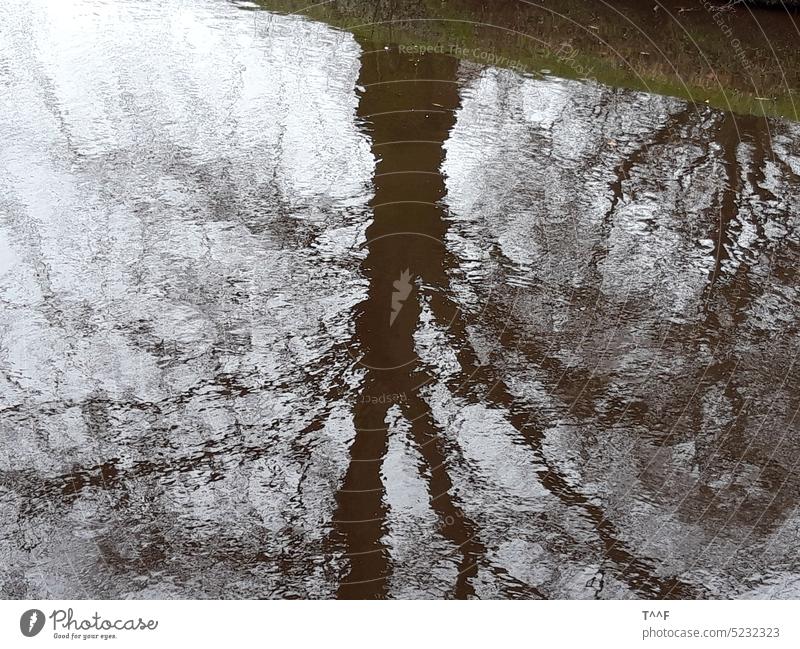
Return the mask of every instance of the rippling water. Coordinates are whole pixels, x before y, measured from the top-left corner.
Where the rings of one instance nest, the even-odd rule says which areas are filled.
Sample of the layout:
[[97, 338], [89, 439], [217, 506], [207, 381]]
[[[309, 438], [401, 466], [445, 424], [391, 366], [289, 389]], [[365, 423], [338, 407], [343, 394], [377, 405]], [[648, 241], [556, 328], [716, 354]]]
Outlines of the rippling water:
[[798, 597], [799, 396], [797, 269], [800, 243], [800, 126], [737, 116], [670, 98], [484, 67], [436, 54], [413, 55], [307, 20], [220, 1], [6, 0], [0, 13], [0, 594], [13, 598], [236, 597], [479, 597], [483, 598]]

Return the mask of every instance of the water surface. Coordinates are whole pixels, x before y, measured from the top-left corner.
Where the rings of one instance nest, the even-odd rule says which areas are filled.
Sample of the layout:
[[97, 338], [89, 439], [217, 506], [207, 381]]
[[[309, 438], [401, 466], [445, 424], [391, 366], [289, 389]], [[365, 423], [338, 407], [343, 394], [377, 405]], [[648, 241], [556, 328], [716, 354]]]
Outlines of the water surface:
[[795, 122], [740, 116], [672, 98], [549, 76], [535, 77], [438, 54], [414, 54], [313, 21], [213, 0], [166, 2], [80, 0], [10, 2], [0, 9], [0, 481], [0, 590], [6, 598], [221, 597], [511, 598], [796, 597], [800, 591], [797, 562], [798, 308], [800, 129]]

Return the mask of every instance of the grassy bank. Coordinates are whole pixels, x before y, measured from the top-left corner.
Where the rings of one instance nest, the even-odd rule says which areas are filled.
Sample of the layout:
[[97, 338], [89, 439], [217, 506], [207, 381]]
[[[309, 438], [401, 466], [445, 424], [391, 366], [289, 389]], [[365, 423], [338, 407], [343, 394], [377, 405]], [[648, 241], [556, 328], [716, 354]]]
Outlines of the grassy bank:
[[610, 4], [596, 0], [554, 0], [491, 2], [469, 0], [336, 0], [322, 4], [295, 0], [261, 0], [262, 7], [281, 12], [296, 12], [352, 32], [371, 41], [422, 47], [436, 47], [468, 59], [537, 74], [544, 70], [565, 78], [592, 78], [601, 83], [680, 97], [735, 112], [800, 119], [800, 50], [797, 46], [799, 15], [782, 10], [741, 6], [730, 7], [704, 0], [618, 0]]

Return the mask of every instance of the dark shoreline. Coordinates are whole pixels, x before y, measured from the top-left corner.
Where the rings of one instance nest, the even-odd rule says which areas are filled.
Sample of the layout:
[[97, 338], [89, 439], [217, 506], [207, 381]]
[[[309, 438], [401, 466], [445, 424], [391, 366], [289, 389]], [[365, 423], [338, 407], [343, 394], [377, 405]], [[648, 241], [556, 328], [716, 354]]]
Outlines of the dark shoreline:
[[[493, 64], [539, 75], [544, 70], [563, 78], [591, 78], [603, 84], [674, 96], [737, 113], [800, 119], [800, 49], [795, 46], [800, 35], [800, 19], [774, 4], [770, 8], [705, 0], [619, 1], [610, 4], [599, 0], [562, 0], [537, 3], [521, 2], [492, 3], [473, 0], [380, 0], [371, 3], [358, 0], [335, 0], [320, 5], [296, 0], [259, 0], [262, 7], [283, 13], [299, 13], [379, 42], [402, 45], [454, 48], [493, 56]], [[480, 56], [462, 56], [484, 64]]]

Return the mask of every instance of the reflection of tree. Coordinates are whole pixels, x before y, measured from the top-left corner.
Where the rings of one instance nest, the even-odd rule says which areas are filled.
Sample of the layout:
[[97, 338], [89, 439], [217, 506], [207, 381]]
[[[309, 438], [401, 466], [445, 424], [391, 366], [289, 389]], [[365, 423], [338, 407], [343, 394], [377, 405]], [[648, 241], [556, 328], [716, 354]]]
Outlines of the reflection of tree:
[[363, 89], [358, 112], [373, 140], [373, 150], [378, 160], [375, 177], [374, 220], [366, 232], [368, 253], [362, 267], [370, 281], [367, 299], [358, 307], [356, 316], [357, 352], [367, 372], [354, 407], [355, 438], [350, 449], [350, 464], [338, 494], [332, 542], [344, 542], [350, 568], [339, 589], [340, 597], [385, 597], [386, 580], [391, 568], [384, 541], [386, 512], [380, 466], [388, 445], [387, 417], [395, 402], [387, 395], [405, 395], [398, 406], [410, 424], [410, 437], [425, 462], [426, 470], [421, 472], [427, 482], [432, 507], [440, 518], [442, 535], [454, 544], [461, 556], [454, 596], [463, 598], [474, 594], [468, 578], [474, 575], [484, 550], [474, 525], [453, 500], [440, 436], [424, 402], [417, 397], [413, 335], [420, 309], [414, 282], [404, 284], [414, 277], [417, 284], [430, 284], [441, 259], [441, 240], [444, 230], [439, 202], [445, 191], [439, 169], [443, 156], [442, 145], [452, 125], [459, 98], [455, 82], [456, 60], [428, 55], [417, 61], [394, 52], [367, 46], [358, 83]]
[[[677, 596], [691, 596], [694, 590], [677, 580], [657, 578], [653, 562], [634, 557], [602, 510], [559, 472], [542, 452], [542, 435], [546, 422], [512, 394], [496, 369], [479, 362], [466, 333], [467, 326], [457, 305], [450, 296], [449, 273], [459, 261], [440, 244], [447, 227], [440, 202], [445, 190], [439, 170], [442, 159], [442, 145], [453, 122], [452, 112], [458, 103], [455, 84], [455, 61], [427, 54], [415, 61], [392, 51], [366, 52], [359, 82], [364, 89], [358, 113], [369, 125], [379, 163], [376, 171], [375, 220], [367, 232], [369, 254], [362, 265], [370, 280], [369, 296], [358, 308], [356, 328], [362, 365], [369, 368], [353, 413], [357, 434], [350, 451], [351, 463], [337, 497], [338, 505], [332, 543], [344, 543], [350, 566], [338, 593], [344, 597], [385, 597], [385, 581], [391, 569], [384, 538], [386, 510], [380, 467], [387, 448], [387, 418], [391, 403], [379, 403], [381, 394], [404, 393], [409, 397], [400, 410], [411, 423], [411, 438], [428, 466], [428, 485], [432, 505], [443, 522], [442, 534], [458, 547], [462, 557], [454, 595], [462, 597], [472, 594], [470, 580], [480, 563], [497, 574], [498, 569], [486, 561], [479, 531], [449, 495], [451, 485], [437, 425], [417, 391], [435, 375], [435, 368], [426, 373], [416, 359], [413, 336], [421, 306], [415, 292], [391, 327], [387, 321], [393, 282], [407, 267], [431, 293], [430, 303], [437, 325], [448, 329], [449, 339], [455, 350], [462, 369], [447, 383], [454, 395], [464, 391], [467, 399], [503, 410], [545, 467], [537, 476], [542, 485], [566, 506], [579, 508], [593, 525], [614, 572], [643, 596], [656, 596], [671, 591]], [[559, 363], [541, 352], [538, 357], [553, 375], [565, 373]]]
[[[797, 411], [797, 370], [790, 361], [797, 348], [787, 334], [796, 330], [795, 315], [778, 313], [765, 323], [777, 347], [768, 349], [765, 332], [753, 328], [760, 302], [785, 303], [786, 270], [797, 256], [792, 236], [775, 236], [791, 219], [784, 200], [775, 198], [781, 182], [790, 178], [786, 164], [772, 153], [769, 129], [781, 126], [751, 118], [681, 107], [664, 123], [627, 140], [617, 162], [610, 156], [581, 176], [573, 191], [602, 206], [612, 196], [600, 227], [587, 229], [589, 245], [574, 248], [593, 251], [584, 270], [566, 269], [537, 260], [536, 271], [547, 275], [552, 286], [532, 286], [505, 292], [488, 304], [487, 287], [469, 286], [481, 308], [479, 333], [497, 345], [499, 355], [511, 349], [521, 359], [513, 371], [523, 376], [533, 369], [560, 403], [552, 407], [586, 431], [584, 449], [591, 450], [591, 431], [601, 435], [621, 426], [637, 448], [639, 490], [665, 513], [677, 502], [675, 515], [694, 532], [705, 528], [711, 537], [735, 516], [738, 526], [758, 525], [761, 533], [775, 528], [793, 505], [796, 482], [791, 468], [797, 455], [784, 428], [796, 429], [792, 414]], [[481, 219], [464, 210], [464, 238], [476, 227], [485, 227], [490, 240], [505, 239], [528, 225], [522, 218], [508, 225], [508, 212], [535, 222], [557, 208], [555, 199], [540, 207], [525, 194], [493, 205], [495, 219]], [[537, 152], [516, 154], [514, 138], [480, 163], [478, 174], [496, 164], [502, 178], [546, 169]], [[542, 138], [541, 150], [566, 134], [596, 132], [587, 98], [568, 127], [556, 123]], [[557, 260], [574, 258], [572, 225], [567, 222], [548, 242], [534, 241], [532, 247]], [[691, 443], [700, 478], [677, 458], [648, 477], [648, 470], [661, 451], [660, 464], [678, 442]], [[569, 305], [557, 331], [547, 331], [547, 313], [536, 306], [559, 294], [569, 297]], [[597, 160], [593, 150], [576, 148], [568, 163], [556, 162], [564, 171], [560, 186], [586, 158]], [[502, 285], [512, 277], [513, 259], [492, 257], [492, 281]], [[709, 485], [719, 479], [718, 468], [726, 479], [755, 473], [759, 476], [729, 490]], [[617, 113], [632, 114], [633, 96], [626, 92]], [[575, 352], [569, 364], [554, 358], [559, 347]], [[497, 112], [501, 127], [526, 117]], [[480, 149], [479, 139], [457, 149], [463, 156]], [[654, 230], [642, 232], [632, 228], [648, 216]], [[762, 508], [753, 517], [753, 505], [739, 508], [742, 494]], [[714, 241], [710, 252], [698, 253], [698, 239]], [[663, 298], [664, 293], [688, 298], [678, 307]], [[613, 244], [629, 253], [628, 259], [608, 255]], [[728, 403], [730, 413], [709, 413], [719, 402]], [[491, 96], [473, 102], [483, 116]], [[789, 351], [780, 373], [768, 365], [783, 361], [782, 349]], [[592, 181], [598, 177], [609, 183], [610, 190]], [[621, 341], [617, 348], [605, 349], [607, 341]], [[659, 207], [651, 213], [644, 211], [650, 201]], [[535, 306], [527, 311], [515, 307], [526, 302]], [[638, 517], [620, 513], [633, 525]], [[514, 79], [521, 86], [538, 84]], [[768, 479], [771, 492], [762, 489]], [[781, 181], [773, 176], [781, 168]]]

